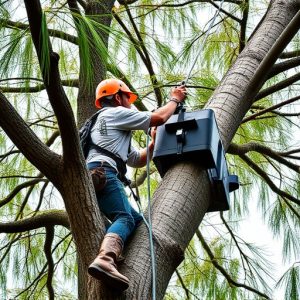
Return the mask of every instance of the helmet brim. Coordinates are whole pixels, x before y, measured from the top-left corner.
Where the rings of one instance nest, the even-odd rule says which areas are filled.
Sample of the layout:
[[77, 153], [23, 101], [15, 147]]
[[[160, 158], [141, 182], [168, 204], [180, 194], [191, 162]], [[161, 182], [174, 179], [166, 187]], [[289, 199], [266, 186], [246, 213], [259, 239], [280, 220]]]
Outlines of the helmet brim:
[[95, 102], [95, 106], [100, 109], [101, 107], [102, 109], [101, 102], [100, 100], [102, 99], [96, 99]]
[[135, 102], [137, 100], [138, 96], [136, 94], [132, 93], [128, 93], [129, 97], [129, 103], [131, 104]]

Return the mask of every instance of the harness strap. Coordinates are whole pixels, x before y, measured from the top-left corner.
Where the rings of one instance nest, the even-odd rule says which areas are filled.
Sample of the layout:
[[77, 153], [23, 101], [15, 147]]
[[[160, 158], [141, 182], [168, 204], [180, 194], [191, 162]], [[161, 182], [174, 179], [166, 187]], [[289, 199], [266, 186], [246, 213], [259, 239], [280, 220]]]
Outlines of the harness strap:
[[99, 146], [91, 142], [91, 148], [96, 150], [97, 152], [109, 157], [115, 161], [116, 163], [119, 174], [119, 179], [123, 182], [125, 183], [126, 181], [127, 180], [125, 175], [127, 171], [126, 164], [122, 159], [106, 149]]

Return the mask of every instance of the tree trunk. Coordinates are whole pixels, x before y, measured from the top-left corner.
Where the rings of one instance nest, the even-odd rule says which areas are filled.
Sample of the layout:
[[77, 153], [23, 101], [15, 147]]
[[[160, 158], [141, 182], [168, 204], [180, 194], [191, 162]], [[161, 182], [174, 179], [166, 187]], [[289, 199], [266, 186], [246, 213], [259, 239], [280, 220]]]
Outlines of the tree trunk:
[[[192, 163], [188, 162], [176, 165], [168, 171], [154, 195], [152, 209], [152, 218], [156, 259], [157, 289], [156, 294], [158, 299], [162, 299], [172, 274], [183, 258], [183, 253], [202, 220], [211, 200], [210, 186], [206, 171]], [[256, 70], [268, 51], [299, 9], [299, 1], [273, 1], [265, 18], [235, 63], [227, 73], [210, 100], [206, 108], [213, 108], [219, 126], [221, 138], [226, 149], [246, 113], [249, 109], [253, 99], [246, 94], [248, 85], [254, 75]], [[145, 225], [141, 225], [127, 245], [125, 251], [126, 260], [120, 271], [130, 278], [130, 288], [121, 295], [113, 295], [110, 291], [96, 290], [89, 294], [89, 299], [151, 299], [151, 266], [149, 250], [148, 234]]]
[[[257, 69], [262, 61], [299, 9], [300, 1], [296, 0], [284, 1], [277, 0], [272, 3], [263, 21], [257, 29], [245, 48], [241, 53], [236, 61], [224, 77], [208, 103], [206, 107], [214, 110], [217, 120], [221, 138], [225, 149], [227, 149], [233, 137], [243, 118], [251, 106], [255, 96], [252, 91], [249, 91], [249, 86]], [[260, 81], [256, 80], [258, 84], [254, 88], [257, 93], [264, 83], [265, 77], [262, 77]], [[273, 66], [269, 65], [269, 70], [266, 70], [266, 76]], [[274, 62], [279, 57], [275, 57]]]
[[[98, 83], [104, 79], [107, 71], [106, 66], [107, 63], [104, 58], [99, 56], [99, 54], [95, 51], [95, 47], [92, 43], [89, 48], [91, 55], [91, 62], [86, 62], [84, 57], [80, 55], [80, 62], [79, 89], [77, 102], [78, 108], [78, 122], [79, 126], [90, 116], [95, 113], [96, 109], [94, 104], [95, 98], [95, 89]], [[111, 23], [112, 18], [111, 11], [115, 1], [111, 0], [104, 3], [101, 1], [97, 2], [95, 1], [87, 1], [88, 5], [86, 9], [86, 15], [90, 15], [93, 20], [97, 22], [103, 26], [109, 27]], [[88, 82], [87, 77], [84, 71], [84, 67], [86, 63], [91, 63], [93, 70], [93, 82]], [[108, 33], [102, 30], [97, 32], [98, 33], [105, 46], [108, 47], [108, 39], [109, 37]], [[91, 41], [93, 41], [93, 37], [90, 32], [87, 32], [88, 38]], [[95, 28], [96, 32], [98, 30]]]
[[72, 233], [76, 246], [77, 251], [78, 273], [78, 289], [79, 299], [87, 299], [87, 296], [94, 287], [98, 287], [97, 289], [99, 292], [99, 283], [95, 280], [87, 281], [88, 277], [87, 270], [88, 266], [96, 256], [100, 242], [103, 238], [105, 230], [104, 223], [97, 204], [94, 200], [96, 197], [92, 186], [88, 186], [89, 182], [87, 181], [88, 175], [89, 177], [87, 170], [78, 164], [73, 163], [65, 166], [63, 173], [65, 179], [59, 187], [59, 191], [61, 192], [69, 219]]

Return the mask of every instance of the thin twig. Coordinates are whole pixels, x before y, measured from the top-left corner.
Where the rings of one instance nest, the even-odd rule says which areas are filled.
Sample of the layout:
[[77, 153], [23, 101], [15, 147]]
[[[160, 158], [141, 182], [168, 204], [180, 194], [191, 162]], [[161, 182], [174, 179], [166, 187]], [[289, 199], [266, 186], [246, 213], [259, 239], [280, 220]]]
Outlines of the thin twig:
[[262, 110], [247, 117], [242, 120], [242, 123], [244, 123], [251, 120], [255, 119], [256, 117], [264, 114], [268, 112], [270, 112], [278, 108], [283, 106], [294, 102], [299, 100], [300, 98], [300, 96], [295, 96], [297, 97], [292, 98], [277, 104], [268, 108], [262, 109]]
[[272, 191], [279, 195], [280, 196], [285, 198], [291, 201], [296, 204], [300, 205], [300, 200], [296, 198], [284, 191], [283, 191], [276, 186], [269, 177], [264, 170], [263, 170], [247, 156], [244, 154], [240, 154], [239, 156], [259, 175], [260, 175], [263, 180], [268, 184]]
[[129, 19], [134, 29], [134, 30], [139, 42], [139, 44], [144, 54], [145, 58], [147, 62], [147, 68], [149, 72], [150, 78], [154, 89], [158, 104], [159, 108], [162, 104], [162, 100], [163, 102], [162, 96], [160, 90], [157, 86], [158, 85], [158, 81], [151, 62], [150, 56], [145, 46], [144, 41], [135, 23], [131, 14], [130, 10], [127, 5], [125, 5], [126, 11], [129, 17]]
[[47, 261], [48, 269], [47, 276], [47, 280], [46, 284], [48, 292], [49, 298], [49, 300], [54, 300], [54, 295], [55, 297], [54, 290], [52, 285], [52, 281], [54, 273], [54, 264], [52, 255], [51, 248], [54, 238], [54, 226], [47, 226], [46, 229], [46, 236], [44, 246], [44, 250]]
[[253, 151], [259, 153], [263, 155], [266, 155], [277, 161], [282, 164], [283, 164], [288, 167], [292, 170], [298, 173], [300, 173], [300, 166], [292, 163], [283, 157], [282, 153], [274, 150], [261, 144], [253, 142], [249, 142], [249, 143], [241, 145], [236, 145], [238, 144], [231, 143], [228, 149], [228, 153], [238, 155], [245, 154], [251, 151]]
[[186, 287], [182, 278], [178, 270], [176, 268], [176, 271], [175, 271], [178, 278], [182, 287], [184, 290], [186, 295], [186, 299], [190, 299], [189, 292], [188, 288]]
[[218, 262], [213, 253], [206, 242], [199, 229], [196, 232], [196, 234], [203, 247], [207, 253], [210, 259], [212, 264], [217, 268], [226, 279], [231, 286], [231, 284], [237, 287], [241, 287], [246, 289], [266, 299], [271, 299], [267, 295], [247, 285], [239, 283], [232, 279], [232, 278], [227, 272]]

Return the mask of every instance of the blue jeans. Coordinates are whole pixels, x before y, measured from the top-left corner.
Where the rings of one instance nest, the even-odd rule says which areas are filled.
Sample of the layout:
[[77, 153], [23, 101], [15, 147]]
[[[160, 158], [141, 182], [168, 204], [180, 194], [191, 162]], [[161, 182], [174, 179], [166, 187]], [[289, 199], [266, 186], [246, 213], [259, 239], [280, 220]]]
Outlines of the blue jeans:
[[[130, 204], [127, 196], [125, 192], [124, 186], [117, 176], [117, 172], [114, 168], [110, 167], [105, 167], [107, 182], [105, 188], [101, 191], [96, 193], [98, 205], [100, 209], [104, 214], [112, 223], [107, 229], [107, 233], [114, 233], [119, 235], [125, 243], [130, 234], [134, 231], [143, 218]], [[92, 162], [87, 165], [88, 169], [92, 169], [96, 167], [101, 166], [101, 162]]]

